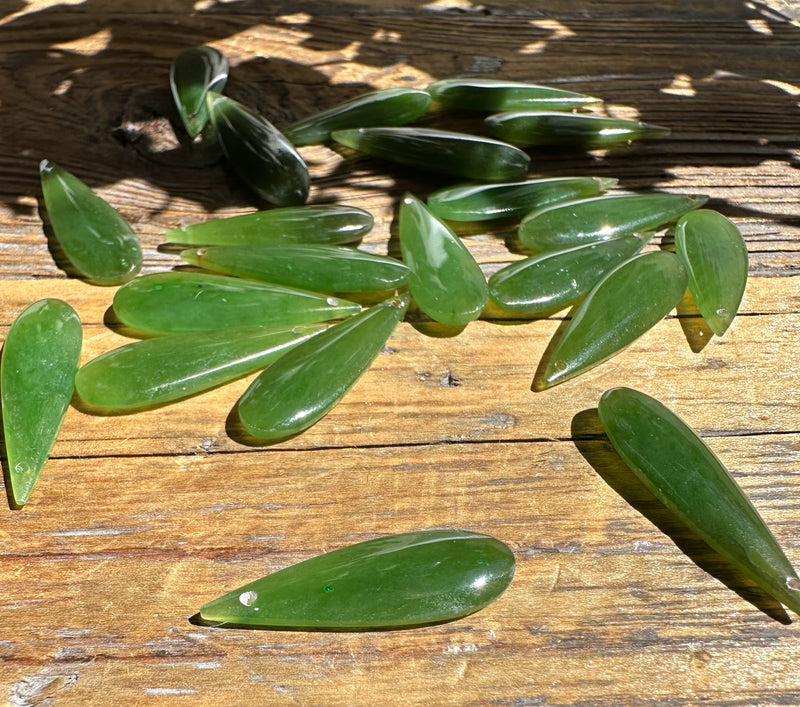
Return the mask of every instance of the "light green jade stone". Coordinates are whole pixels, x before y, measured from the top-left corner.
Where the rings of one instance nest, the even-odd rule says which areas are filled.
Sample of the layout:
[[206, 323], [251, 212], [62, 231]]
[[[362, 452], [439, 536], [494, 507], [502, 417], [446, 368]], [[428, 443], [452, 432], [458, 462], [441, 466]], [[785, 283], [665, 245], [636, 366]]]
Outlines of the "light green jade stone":
[[305, 339], [326, 328], [327, 324], [310, 324], [283, 328], [267, 329], [263, 328], [175, 334], [129, 343], [95, 358], [79, 369], [75, 383], [79, 397], [90, 405], [110, 409], [132, 409], [172, 402], [204, 391], [265, 367]]
[[170, 68], [170, 85], [173, 97], [181, 119], [187, 132], [191, 137], [195, 137], [203, 130], [209, 119], [206, 97], [209, 91], [221, 92], [226, 82], [228, 75], [228, 62], [218, 50], [208, 46], [200, 46], [185, 50], [176, 57]]
[[82, 329], [78, 316], [68, 304], [58, 299], [45, 299], [32, 304], [17, 317], [9, 330], [3, 345], [0, 367], [0, 390], [5, 441], [10, 503], [18, 509], [26, 503], [53, 448], [72, 396], [82, 343]]
[[376, 305], [338, 323], [299, 345], [260, 374], [240, 398], [237, 411], [244, 429], [255, 438], [274, 441], [298, 434], [314, 424], [331, 410], [366, 370], [380, 352], [405, 313], [409, 300], [408, 295], [401, 295]]
[[360, 311], [360, 306], [353, 302], [322, 294], [271, 284], [218, 275], [189, 272], [164, 272], [140, 277], [119, 289], [114, 297], [113, 310], [122, 323], [141, 332], [161, 334], [255, 327], [278, 327], [317, 322], [347, 317]]
[[87, 280], [98, 285], [118, 285], [128, 281], [138, 273], [142, 265], [142, 253], [139, 240], [130, 226], [117, 211], [75, 176], [47, 160], [43, 160], [40, 165], [41, 181], [45, 206], [55, 236], [66, 257], [78, 273]]

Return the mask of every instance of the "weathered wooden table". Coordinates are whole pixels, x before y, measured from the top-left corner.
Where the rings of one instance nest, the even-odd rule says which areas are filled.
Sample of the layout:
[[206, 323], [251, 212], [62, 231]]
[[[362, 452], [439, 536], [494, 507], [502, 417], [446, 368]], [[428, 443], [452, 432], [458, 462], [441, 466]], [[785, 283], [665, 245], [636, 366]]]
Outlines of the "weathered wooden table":
[[[146, 272], [170, 269], [179, 259], [160, 248], [165, 228], [253, 210], [252, 197], [228, 177], [215, 153], [177, 140], [166, 72], [177, 51], [205, 42], [220, 48], [232, 62], [228, 93], [280, 125], [375, 87], [427, 85], [432, 79], [465, 75], [534, 80], [601, 96], [610, 113], [671, 126], [673, 136], [609, 155], [533, 155], [533, 174], [614, 176], [622, 189], [701, 193], [742, 228], [751, 254], [751, 276], [740, 315], [723, 339], [709, 337], [688, 303], [615, 359], [576, 380], [544, 392], [531, 392], [531, 378], [564, 315], [523, 323], [478, 321], [453, 338], [436, 338], [403, 323], [373, 366], [334, 411], [304, 435], [269, 448], [250, 445], [230, 412], [248, 379], [183, 402], [136, 415], [93, 416], [76, 400], [33, 497], [22, 511], [0, 511], [0, 696], [10, 704], [270, 704], [760, 705], [800, 703], [798, 626], [664, 511], [612, 457], [592, 412], [603, 390], [623, 383], [656, 396], [698, 430], [746, 489], [795, 564], [800, 566], [800, 364], [800, 171], [800, 30], [797, 3], [785, 2], [548, 2], [284, 2], [4, 0], [0, 30], [0, 327], [3, 335], [22, 308], [42, 297], [62, 297], [77, 309], [85, 325], [84, 362], [128, 340], [103, 323], [114, 292], [67, 278], [52, 258], [39, 215], [38, 162], [46, 156], [82, 177], [131, 221], [146, 247]], [[461, 621], [423, 629], [378, 633], [306, 633], [217, 629], [189, 623], [201, 605], [223, 592], [309, 556], [379, 535], [435, 527], [455, 527], [493, 534], [512, 547], [518, 562], [516, 578], [497, 603]], [[302, 149], [314, 176], [312, 202], [338, 201], [370, 209], [377, 223], [362, 247], [386, 253], [397, 201], [406, 189], [423, 197], [449, 181], [318, 146]], [[513, 258], [498, 233], [477, 232], [466, 239], [488, 274]]]

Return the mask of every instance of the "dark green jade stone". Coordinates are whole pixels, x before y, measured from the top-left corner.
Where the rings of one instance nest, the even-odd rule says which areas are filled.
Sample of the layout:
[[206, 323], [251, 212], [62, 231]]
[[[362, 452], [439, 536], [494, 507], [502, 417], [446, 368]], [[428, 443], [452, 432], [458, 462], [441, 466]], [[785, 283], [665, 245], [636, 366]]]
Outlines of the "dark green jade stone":
[[530, 159], [528, 155], [517, 148], [502, 142], [488, 138], [461, 133], [425, 128], [403, 127], [376, 127], [334, 131], [331, 136], [337, 142], [375, 157], [428, 171], [440, 172], [463, 178], [487, 182], [520, 179], [527, 170]]
[[660, 402], [645, 394], [629, 388], [614, 388], [604, 393], [599, 402], [598, 411], [605, 432], [622, 459], [645, 486], [671, 511], [709, 545], [768, 594], [800, 615], [800, 579], [760, 515], [736, 481], [708, 446], [686, 423]]
[[657, 230], [691, 210], [701, 207], [709, 198], [704, 195], [691, 195], [655, 193], [651, 194], [622, 194], [606, 195], [552, 205], [532, 212], [522, 220], [518, 231], [520, 241], [531, 249], [541, 251], [562, 249], [590, 242]]
[[165, 233], [167, 242], [191, 245], [252, 245], [318, 243], [333, 245], [355, 242], [372, 229], [375, 221], [370, 213], [360, 208], [344, 205], [306, 205], [271, 209], [169, 229]]
[[561, 177], [557, 178], [545, 178], [495, 184], [468, 183], [443, 188], [430, 195], [427, 200], [428, 208], [440, 218], [455, 221], [480, 221], [500, 218], [521, 217], [534, 210], [556, 203], [580, 199], [597, 195], [616, 184], [618, 180], [611, 178], [577, 177]]
[[26, 503], [53, 448], [72, 396], [82, 343], [82, 329], [78, 316], [69, 305], [59, 299], [44, 299], [31, 305], [18, 316], [10, 328], [3, 345], [0, 367], [0, 393], [7, 465], [8, 496], [12, 507], [19, 508]]
[[77, 393], [88, 404], [105, 409], [135, 409], [171, 402], [208, 390], [265, 367], [305, 339], [326, 328], [327, 324], [307, 324], [280, 328], [225, 329], [218, 331], [172, 334], [130, 343], [101, 355], [87, 363], [78, 370], [75, 382]]
[[291, 206], [303, 204], [308, 196], [310, 185], [310, 176], [305, 162], [286, 137], [266, 119], [235, 101], [214, 92], [208, 92], [207, 99], [209, 112], [220, 145], [232, 168], [240, 178], [263, 199], [277, 206]]
[[426, 91], [406, 88], [391, 88], [367, 93], [294, 123], [283, 131], [292, 143], [299, 146], [327, 142], [334, 130], [379, 126], [398, 126], [414, 121], [426, 112], [431, 102], [431, 97]]
[[176, 57], [170, 68], [170, 85], [173, 97], [181, 119], [188, 134], [192, 137], [198, 136], [206, 125], [209, 119], [206, 97], [209, 91], [221, 92], [227, 80], [229, 67], [226, 59], [218, 50], [208, 46], [200, 46], [185, 50]]
[[350, 248], [338, 246], [305, 244], [301, 245], [230, 246], [219, 246], [185, 250], [181, 254], [181, 258], [191, 264], [216, 272], [304, 289], [311, 289], [322, 292], [371, 292], [396, 289], [403, 286], [408, 280], [408, 268], [402, 263], [389, 257], [376, 255]]
[[490, 536], [465, 531], [444, 529], [385, 536], [328, 552], [291, 566], [243, 586], [203, 606], [200, 611], [201, 619], [235, 627], [267, 627], [303, 630], [359, 631], [408, 628], [454, 620], [478, 611], [497, 599], [511, 583], [515, 568], [515, 557], [504, 543]]
[[406, 194], [401, 204], [399, 215], [399, 238], [403, 259], [409, 269], [409, 289], [417, 305], [431, 318], [446, 325], [462, 326], [478, 318], [487, 303], [488, 293], [486, 280], [480, 267], [460, 238], [419, 200], [410, 194]]
[[561, 89], [524, 82], [474, 78], [456, 78], [441, 80], [429, 85], [426, 89], [437, 103], [450, 108], [483, 111], [544, 110], [569, 111], [583, 106], [603, 103], [601, 99]]
[[356, 303], [318, 293], [271, 284], [218, 275], [190, 272], [162, 272], [139, 277], [118, 290], [113, 301], [114, 312], [122, 323], [138, 331], [154, 334], [164, 334], [221, 329], [235, 329], [251, 327], [278, 327], [317, 322], [347, 317], [360, 311], [360, 306]]
[[328, 413], [356, 382], [380, 352], [404, 314], [408, 305], [408, 294], [384, 301], [338, 323], [295, 347], [287, 356], [282, 357], [259, 375], [245, 392], [238, 403], [238, 414], [244, 429], [256, 439], [275, 441], [301, 433]]
[[128, 281], [138, 273], [142, 265], [142, 252], [139, 240], [131, 227], [119, 213], [78, 178], [48, 160], [43, 160], [40, 165], [41, 181], [45, 206], [53, 232], [65, 256], [80, 275], [93, 284], [102, 285], [118, 285]]
[[688, 280], [685, 268], [678, 257], [666, 251], [652, 251], [637, 255], [617, 266], [596, 285], [579, 306], [558, 342], [544, 371], [542, 386], [546, 388], [573, 378], [610, 358], [641, 336], [667, 315], [684, 296]]
[[717, 211], [703, 209], [688, 213], [679, 220], [675, 229], [675, 246], [677, 254], [684, 260], [689, 276], [689, 288], [701, 314], [713, 332], [718, 336], [722, 336], [731, 324], [739, 308], [748, 278], [748, 256], [746, 244], [738, 228], [728, 219]]
[[494, 137], [519, 146], [542, 146], [584, 150], [600, 149], [629, 143], [636, 140], [662, 137], [670, 134], [670, 130], [664, 127], [631, 120], [612, 118], [582, 113], [570, 113], [539, 111], [511, 111], [490, 116], [484, 121], [488, 131]]

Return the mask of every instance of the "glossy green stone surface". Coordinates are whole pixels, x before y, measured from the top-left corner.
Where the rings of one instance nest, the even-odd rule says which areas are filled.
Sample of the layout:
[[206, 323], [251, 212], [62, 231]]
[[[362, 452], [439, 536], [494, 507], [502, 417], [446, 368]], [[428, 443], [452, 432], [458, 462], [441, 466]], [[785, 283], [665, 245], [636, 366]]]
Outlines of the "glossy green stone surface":
[[119, 285], [133, 278], [142, 267], [142, 253], [139, 240], [130, 226], [117, 211], [75, 176], [48, 160], [43, 160], [40, 165], [41, 181], [45, 206], [53, 232], [64, 254], [78, 273], [92, 283], [100, 285]]
[[411, 122], [425, 113], [431, 102], [431, 97], [427, 92], [418, 89], [392, 88], [372, 92], [359, 96], [292, 124], [284, 131], [288, 139], [295, 145], [305, 145], [323, 143], [330, 139], [331, 133], [336, 130], [377, 126], [398, 126]]
[[217, 138], [232, 168], [240, 178], [245, 183], [264, 200], [277, 206], [290, 206], [302, 204], [307, 200], [310, 184], [310, 177], [304, 161], [286, 137], [266, 119], [233, 100], [213, 92], [209, 92], [207, 98], [211, 120], [216, 130]]
[[133, 409], [175, 401], [204, 391], [250, 373], [266, 366], [312, 335], [326, 328], [324, 323], [272, 329], [264, 328], [173, 334], [130, 343], [99, 356], [80, 368], [75, 379], [76, 390], [83, 401], [94, 406], [111, 409]]
[[378, 304], [340, 322], [300, 344], [288, 355], [280, 359], [260, 374], [243, 394], [238, 405], [239, 417], [244, 428], [253, 437], [264, 440], [277, 440], [298, 434], [319, 420], [332, 409], [366, 370], [381, 350], [403, 316], [408, 304], [408, 295], [402, 295]]
[[375, 157], [422, 169], [480, 181], [501, 181], [521, 178], [526, 172], [530, 159], [528, 155], [517, 148], [497, 140], [461, 133], [433, 129], [406, 127], [376, 127], [334, 131], [331, 136], [337, 142]]
[[637, 255], [618, 266], [604, 277], [592, 290], [576, 311], [557, 344], [545, 369], [542, 383], [543, 387], [550, 387], [575, 377], [612, 357], [654, 326], [674, 308], [681, 299], [686, 289], [688, 280], [685, 268], [678, 257], [666, 251], [653, 251]]
[[430, 210], [439, 217], [454, 221], [480, 221], [498, 218], [521, 217], [534, 210], [556, 203], [594, 196], [616, 184], [618, 180], [610, 178], [576, 177], [561, 177], [492, 184], [463, 184], [441, 189], [428, 196], [427, 204]]
[[204, 620], [242, 626], [329, 630], [374, 630], [410, 627], [453, 620], [478, 611], [497, 599], [511, 583], [515, 568], [514, 556], [505, 544], [490, 536], [465, 531], [444, 529], [385, 536], [332, 551], [286, 568], [241, 587], [203, 606], [199, 614]]
[[185, 50], [176, 57], [170, 68], [170, 85], [173, 97], [181, 119], [187, 132], [191, 137], [195, 137], [203, 130], [209, 119], [206, 97], [209, 91], [221, 92], [226, 82], [228, 75], [228, 62], [218, 50], [208, 46], [200, 46]]
[[401, 204], [399, 215], [399, 237], [403, 259], [410, 271], [409, 288], [412, 296], [421, 309], [434, 320], [448, 325], [461, 326], [477, 318], [483, 310], [488, 300], [488, 290], [485, 278], [478, 264], [462, 241], [420, 201], [407, 193]]
[[531, 249], [540, 251], [562, 249], [585, 243], [656, 230], [686, 213], [703, 205], [707, 200], [708, 196], [658, 193], [650, 194], [637, 194], [607, 195], [552, 205], [533, 212], [522, 220], [518, 234], [522, 243]]
[[450, 108], [485, 111], [538, 110], [562, 110], [567, 111], [587, 105], [603, 103], [601, 99], [565, 90], [524, 82], [474, 78], [455, 78], [442, 80], [429, 85], [426, 89], [437, 103]]
[[768, 594], [800, 615], [800, 582], [795, 571], [761, 517], [735, 480], [715, 455], [688, 425], [660, 402], [638, 391], [627, 388], [616, 388], [603, 393], [598, 408], [599, 416], [608, 437], [624, 461], [647, 488], [669, 509], [709, 545]]
[[218, 275], [189, 272], [163, 272], [140, 277], [117, 290], [113, 302], [114, 312], [122, 323], [141, 332], [161, 334], [255, 327], [278, 327], [317, 322], [347, 317], [360, 311], [359, 304], [322, 294], [271, 284]]
[[32, 304], [17, 317], [10, 328], [4, 342], [0, 367], [0, 390], [5, 441], [9, 500], [13, 507], [21, 507], [26, 503], [53, 448], [73, 393], [75, 375], [78, 368], [82, 342], [82, 329], [78, 316], [68, 304], [58, 299], [45, 299]]
[[485, 121], [488, 132], [496, 138], [521, 146], [543, 146], [585, 150], [606, 148], [629, 143], [636, 140], [662, 137], [671, 134], [668, 128], [636, 121], [587, 114], [538, 111], [512, 111], [489, 116]]
[[169, 229], [165, 233], [166, 241], [173, 243], [204, 245], [254, 245], [304, 243], [340, 244], [354, 242], [373, 228], [374, 220], [370, 213], [360, 208], [342, 205], [309, 205], [271, 209]]
[[496, 304], [507, 311], [536, 314], [556, 311], [570, 305], [590, 291], [604, 275], [626, 260], [634, 256], [643, 246], [646, 241], [634, 236], [624, 237], [582, 245], [567, 250], [547, 252], [518, 261], [499, 270], [488, 279], [489, 297]]
[[402, 263], [390, 257], [376, 255], [346, 247], [323, 245], [268, 245], [264, 246], [220, 246], [186, 250], [180, 254], [186, 262], [215, 272], [322, 292], [365, 292], [395, 289], [404, 285], [408, 279], [408, 268]]
[[738, 228], [728, 219], [717, 211], [703, 209], [686, 214], [678, 221], [675, 231], [675, 243], [676, 251], [686, 265], [689, 277], [689, 288], [701, 314], [716, 335], [721, 337], [729, 327], [739, 308], [748, 278], [748, 256], [746, 244]]

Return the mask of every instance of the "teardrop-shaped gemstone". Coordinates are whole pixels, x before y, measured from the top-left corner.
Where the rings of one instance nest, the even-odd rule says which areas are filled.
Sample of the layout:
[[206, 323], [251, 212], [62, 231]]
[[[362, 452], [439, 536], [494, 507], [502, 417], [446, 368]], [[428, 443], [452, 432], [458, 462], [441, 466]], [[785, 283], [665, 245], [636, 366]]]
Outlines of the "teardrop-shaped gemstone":
[[286, 137], [266, 119], [235, 101], [214, 92], [209, 92], [207, 98], [210, 116], [223, 151], [235, 173], [262, 198], [278, 206], [290, 206], [302, 204], [307, 200], [310, 184], [310, 179], [307, 167], [301, 157]]
[[166, 241], [173, 243], [204, 245], [260, 245], [290, 243], [307, 243], [340, 244], [354, 242], [373, 228], [374, 220], [370, 213], [357, 207], [333, 204], [286, 207], [266, 210], [169, 229], [165, 233]]
[[459, 530], [441, 529], [386, 536], [331, 551], [291, 566], [243, 586], [203, 606], [199, 614], [205, 621], [227, 623], [238, 627], [253, 626], [298, 629], [334, 630], [372, 630], [405, 628], [453, 620], [478, 611], [497, 599], [511, 583], [515, 568], [514, 555], [505, 544], [491, 536]]
[[637, 121], [586, 114], [539, 111], [511, 111], [490, 116], [484, 121], [488, 131], [494, 137], [519, 146], [542, 146], [584, 150], [598, 149], [629, 143], [636, 140], [662, 137], [671, 134], [668, 128]]
[[404, 285], [408, 278], [408, 268], [402, 263], [390, 257], [371, 254], [351, 248], [325, 245], [269, 245], [265, 246], [219, 246], [186, 250], [181, 253], [181, 258], [194, 265], [220, 273], [304, 289], [312, 289], [322, 292], [368, 292], [395, 289]]
[[654, 326], [674, 308], [684, 295], [687, 285], [687, 274], [681, 260], [673, 254], [665, 251], [653, 251], [637, 255], [616, 267], [595, 286], [578, 308], [557, 344], [545, 369], [542, 387], [550, 387], [575, 377], [612, 357]]
[[100, 285], [118, 285], [128, 281], [138, 273], [142, 265], [142, 252], [139, 240], [131, 227], [119, 213], [78, 178], [48, 160], [43, 160], [40, 165], [41, 180], [45, 207], [54, 234], [66, 257], [78, 273], [92, 283]]
[[748, 275], [748, 256], [746, 244], [738, 228], [728, 219], [717, 211], [703, 209], [686, 214], [678, 221], [675, 231], [675, 250], [683, 259], [689, 275], [689, 288], [701, 314], [716, 335], [721, 337], [730, 325], [738, 310], [744, 293]]
[[255, 327], [277, 327], [324, 321], [347, 317], [360, 311], [360, 306], [353, 302], [312, 292], [271, 284], [217, 275], [189, 272], [163, 272], [139, 277], [118, 290], [113, 301], [114, 312], [122, 323], [141, 332], [161, 334]]
[[260, 374], [241, 397], [238, 406], [238, 413], [244, 429], [253, 437], [264, 440], [277, 440], [298, 434], [319, 420], [331, 410], [366, 370], [381, 350], [403, 316], [408, 304], [408, 295], [402, 295], [378, 304], [340, 322], [299, 345]]
[[518, 261], [499, 270], [489, 278], [489, 297], [495, 304], [508, 311], [532, 314], [537, 314], [556, 311], [570, 305], [590, 291], [604, 275], [626, 260], [634, 256], [645, 245], [645, 240], [631, 235], [583, 245], [568, 250], [547, 252]]
[[406, 88], [391, 88], [372, 92], [359, 96], [292, 124], [284, 131], [289, 140], [296, 145], [306, 145], [326, 142], [334, 130], [378, 126], [397, 126], [412, 122], [425, 113], [431, 102], [431, 97], [426, 91]]
[[523, 244], [532, 249], [541, 251], [563, 249], [589, 242], [656, 230], [686, 213], [703, 205], [709, 198], [704, 195], [691, 195], [655, 193], [651, 194], [623, 194], [607, 195], [552, 205], [531, 213], [522, 220], [519, 230], [519, 237]]
[[800, 579], [762, 518], [730, 473], [711, 450], [687, 424], [660, 402], [638, 391], [627, 388], [615, 388], [604, 393], [597, 408], [604, 430], [620, 456], [645, 486], [670, 510], [716, 551], [771, 596], [800, 615]]
[[603, 103], [601, 99], [561, 89], [523, 82], [475, 78], [455, 78], [442, 80], [429, 85], [426, 89], [437, 103], [450, 108], [484, 111], [541, 110], [562, 110], [567, 111], [584, 106]]
[[409, 289], [415, 301], [424, 312], [434, 320], [448, 325], [461, 326], [477, 318], [483, 310], [488, 300], [488, 292], [486, 280], [479, 266], [468, 249], [460, 239], [419, 200], [407, 193], [403, 199], [399, 214], [399, 238], [403, 259], [409, 269]]
[[87, 404], [108, 409], [132, 409], [167, 403], [194, 395], [265, 367], [305, 339], [326, 328], [326, 324], [308, 324], [291, 327], [268, 329], [263, 328], [174, 334], [133, 342], [108, 352], [90, 361], [79, 369], [75, 382], [77, 393]]
[[615, 185], [618, 180], [610, 178], [576, 177], [561, 177], [492, 184], [469, 183], [443, 188], [430, 195], [427, 200], [428, 208], [440, 218], [456, 221], [480, 221], [500, 218], [521, 217], [534, 210], [556, 203], [586, 198], [596, 195]]
[[375, 157], [422, 169], [480, 181], [499, 181], [517, 179], [525, 175], [531, 157], [517, 148], [502, 142], [488, 138], [461, 133], [434, 129], [405, 127], [376, 127], [334, 131], [331, 136], [337, 142]]
[[65, 302], [55, 299], [45, 299], [32, 304], [17, 317], [10, 328], [3, 345], [0, 369], [0, 391], [9, 485], [9, 500], [14, 507], [22, 507], [27, 501], [53, 448], [72, 396], [82, 343], [81, 323], [75, 311]]
[[170, 85], [173, 97], [181, 119], [189, 135], [194, 138], [202, 131], [209, 119], [206, 97], [209, 91], [221, 92], [226, 82], [228, 75], [228, 63], [224, 56], [217, 49], [207, 46], [200, 46], [185, 50], [176, 57], [170, 68]]

